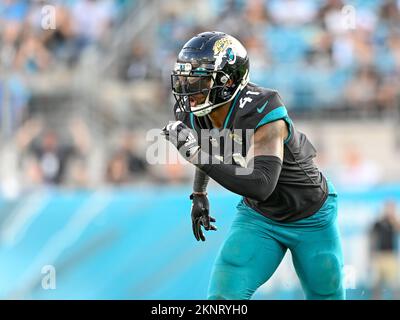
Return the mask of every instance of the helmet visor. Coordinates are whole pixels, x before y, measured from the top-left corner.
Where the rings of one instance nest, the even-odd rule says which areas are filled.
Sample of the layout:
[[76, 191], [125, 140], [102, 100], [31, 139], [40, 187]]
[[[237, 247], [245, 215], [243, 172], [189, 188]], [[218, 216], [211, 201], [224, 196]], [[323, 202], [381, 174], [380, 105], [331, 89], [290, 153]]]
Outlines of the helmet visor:
[[202, 93], [207, 95], [210, 89], [211, 81], [211, 75], [204, 76], [200, 76], [193, 75], [189, 76], [181, 75], [174, 75], [174, 73], [171, 77], [172, 85], [172, 89], [174, 94], [183, 95], [190, 95]]

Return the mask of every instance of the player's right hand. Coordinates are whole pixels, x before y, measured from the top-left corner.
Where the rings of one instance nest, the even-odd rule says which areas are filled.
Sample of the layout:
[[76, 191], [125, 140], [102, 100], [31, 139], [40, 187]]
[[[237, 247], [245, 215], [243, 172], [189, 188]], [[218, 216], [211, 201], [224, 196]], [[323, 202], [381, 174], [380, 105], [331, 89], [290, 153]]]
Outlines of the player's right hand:
[[192, 224], [193, 233], [197, 241], [205, 241], [205, 237], [201, 227], [203, 226], [206, 231], [212, 230], [216, 231], [218, 229], [210, 223], [217, 221], [209, 215], [209, 202], [206, 194], [197, 194], [191, 193], [190, 198], [192, 201], [192, 208], [191, 212]]
[[162, 129], [161, 134], [169, 141], [175, 146], [180, 153], [186, 160], [191, 161], [198, 152], [200, 148], [199, 144], [195, 135], [195, 131], [186, 126], [182, 121], [175, 121], [169, 123]]

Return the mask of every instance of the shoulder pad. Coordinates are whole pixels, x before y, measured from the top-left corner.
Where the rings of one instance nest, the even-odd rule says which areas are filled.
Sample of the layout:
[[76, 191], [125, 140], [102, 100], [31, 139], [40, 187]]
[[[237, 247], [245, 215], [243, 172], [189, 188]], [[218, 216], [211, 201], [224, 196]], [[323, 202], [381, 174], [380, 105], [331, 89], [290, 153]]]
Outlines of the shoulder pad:
[[262, 88], [254, 86], [248, 86], [242, 94], [237, 105], [238, 110], [236, 114], [234, 127], [240, 129], [255, 129], [264, 124], [280, 119], [284, 119], [288, 117], [286, 108], [280, 97], [278, 92], [275, 90]]

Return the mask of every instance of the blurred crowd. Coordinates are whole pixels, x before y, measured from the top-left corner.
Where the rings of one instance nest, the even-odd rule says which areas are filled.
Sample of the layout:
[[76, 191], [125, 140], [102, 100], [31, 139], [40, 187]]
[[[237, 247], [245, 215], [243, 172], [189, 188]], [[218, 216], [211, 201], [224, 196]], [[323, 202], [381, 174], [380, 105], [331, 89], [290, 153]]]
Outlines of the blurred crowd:
[[[354, 111], [360, 114], [382, 115], [399, 109], [400, 75], [400, 0], [355, 0], [351, 1], [333, 0], [254, 0], [250, 1], [238, 0], [209, 0], [195, 3], [190, 1], [188, 5], [178, 5], [179, 1], [166, 2], [160, 28], [160, 55], [173, 59], [185, 41], [193, 35], [204, 30], [227, 30], [243, 42], [249, 53], [251, 65], [251, 77], [252, 81], [265, 86], [279, 89], [292, 111], [328, 109]], [[141, 57], [149, 54], [142, 50], [136, 50]], [[133, 76], [147, 76], [144, 72]], [[168, 70], [164, 70], [164, 74], [168, 74]]]
[[13, 130], [29, 116], [27, 109], [32, 95], [31, 89], [26, 83], [26, 78], [44, 74], [58, 68], [71, 69], [79, 60], [86, 48], [93, 46], [99, 51], [106, 44], [107, 38], [113, 26], [117, 25], [127, 1], [123, 0], [78, 0], [56, 1], [34, 0], [5, 0], [0, 2], [0, 75], [0, 117], [4, 118], [4, 108], [5, 100], [9, 104], [8, 125], [8, 130]]
[[[143, 84], [137, 92], [154, 100], [154, 104], [145, 105], [150, 117], [159, 112], [170, 115], [172, 101], [169, 75], [177, 54], [184, 43], [195, 34], [207, 30], [226, 31], [241, 40], [249, 51], [252, 81], [264, 86], [279, 89], [293, 117], [303, 112], [314, 113], [320, 110], [373, 117], [394, 116], [400, 107], [400, 0], [355, 0], [351, 1], [331, 0], [202, 0], [135, 1], [121, 0], [2, 0], [0, 5], [0, 136], [3, 141], [15, 141], [18, 163], [27, 185], [48, 184], [86, 186], [92, 181], [90, 160], [98, 138], [90, 124], [90, 119], [72, 114], [65, 120], [67, 129], [48, 125], [46, 99], [35, 105], [33, 101], [39, 96], [26, 81], [47, 74], [59, 68], [71, 72], [80, 67], [79, 63], [88, 49], [99, 53], [106, 52], [113, 38], [117, 36], [123, 23], [129, 22], [133, 34], [137, 21], [127, 21], [137, 1], [148, 5], [155, 3], [152, 10], [157, 10], [157, 18], [148, 22], [156, 29], [149, 42], [149, 28], [145, 27], [127, 46], [127, 50], [119, 53], [120, 57], [114, 79], [110, 78], [114, 85], [122, 83], [128, 91], [137, 84]], [[103, 153], [97, 181], [114, 185], [123, 185], [142, 180], [161, 182], [187, 182], [191, 175], [179, 165], [172, 165], [158, 169], [146, 164], [144, 147], [141, 143], [143, 133], [137, 133], [136, 128], [125, 124], [114, 130], [115, 134], [102, 136]], [[349, 170], [356, 170], [364, 178], [363, 165], [353, 165], [361, 162], [358, 156], [349, 154]], [[122, 114], [121, 119], [129, 118], [112, 102], [107, 113]], [[134, 117], [139, 117], [134, 101], [127, 112]], [[370, 180], [377, 181], [376, 174], [370, 174]], [[104, 92], [111, 97], [112, 93]]]
[[[16, 133], [16, 143], [20, 157], [21, 176], [24, 186], [29, 189], [44, 185], [63, 185], [75, 188], [84, 188], [92, 186], [90, 174], [88, 167], [88, 160], [94, 141], [86, 124], [81, 118], [74, 118], [68, 122], [68, 133], [66, 137], [58, 134], [56, 130], [46, 127], [42, 119], [29, 119]], [[102, 182], [117, 186], [138, 181], [143, 178], [147, 170], [147, 163], [136, 153], [134, 136], [132, 132], [126, 131], [118, 134], [114, 146], [106, 154], [106, 163], [103, 169], [104, 173], [101, 178]]]
[[116, 0], [79, 0], [57, 1], [35, 0], [5, 0], [0, 3], [1, 49], [1, 66], [5, 68], [28, 72], [40, 72], [52, 67], [52, 65], [65, 63], [70, 64], [76, 60], [87, 46], [94, 43], [101, 44], [102, 39], [106, 39], [106, 35], [117, 21], [126, 1]]
[[[88, 169], [90, 153], [93, 149], [93, 134], [88, 126], [88, 118], [71, 115], [66, 120], [66, 131], [51, 124], [46, 116], [47, 108], [32, 111], [32, 96], [37, 95], [26, 83], [27, 77], [31, 79], [50, 72], [58, 68], [70, 69], [77, 68], [80, 59], [88, 47], [100, 51], [106, 46], [111, 30], [118, 27], [119, 21], [124, 15], [125, 8], [133, 5], [135, 1], [115, 0], [70, 0], [66, 1], [22, 0], [5, 0], [0, 3], [0, 117], [1, 136], [3, 144], [2, 157], [3, 162], [7, 161], [7, 154], [6, 142], [12, 140], [17, 153], [16, 160], [14, 181], [3, 179], [3, 191], [16, 184], [28, 189], [42, 185], [70, 185], [76, 187], [94, 186]], [[129, 131], [117, 134], [116, 139], [104, 142], [106, 151], [100, 182], [116, 185], [133, 182], [143, 177], [146, 173], [147, 165], [143, 158], [136, 155], [133, 149], [134, 145], [133, 133]]]

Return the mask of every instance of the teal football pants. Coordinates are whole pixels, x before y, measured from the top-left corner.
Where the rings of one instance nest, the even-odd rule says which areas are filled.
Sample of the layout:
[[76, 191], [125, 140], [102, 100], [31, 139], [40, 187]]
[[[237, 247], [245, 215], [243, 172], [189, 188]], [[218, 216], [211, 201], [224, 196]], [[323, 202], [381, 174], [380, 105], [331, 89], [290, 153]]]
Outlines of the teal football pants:
[[307, 299], [345, 299], [345, 293], [342, 281], [343, 260], [339, 234], [337, 224], [337, 195], [332, 184], [328, 181], [329, 189], [329, 196], [319, 211], [310, 217], [289, 223], [280, 223], [267, 218], [250, 208], [241, 201], [237, 206], [238, 212], [234, 220], [229, 233], [219, 252], [212, 271], [208, 294], [208, 299], [250, 299], [254, 292], [269, 279], [278, 267], [288, 249], [291, 251], [294, 266]]

